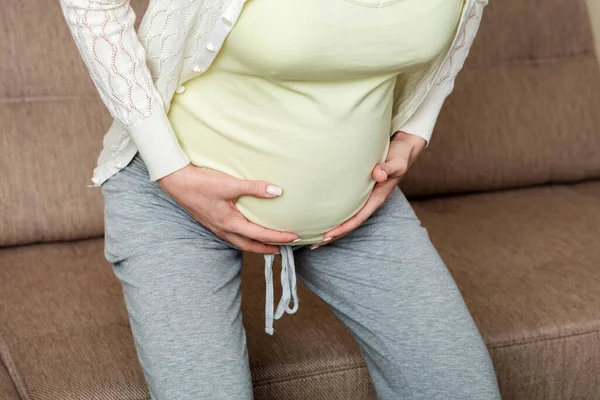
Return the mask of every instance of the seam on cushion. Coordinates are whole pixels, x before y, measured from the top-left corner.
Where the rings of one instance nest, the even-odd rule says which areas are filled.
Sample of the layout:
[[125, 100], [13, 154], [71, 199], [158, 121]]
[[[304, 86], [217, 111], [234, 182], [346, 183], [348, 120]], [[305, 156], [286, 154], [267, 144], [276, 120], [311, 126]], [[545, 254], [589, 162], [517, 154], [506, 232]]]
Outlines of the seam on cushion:
[[303, 379], [318, 376], [324, 376], [338, 373], [343, 372], [355, 370], [366, 369], [366, 366], [363, 362], [358, 364], [350, 365], [345, 367], [323, 370], [307, 373], [294, 375], [290, 375], [279, 378], [271, 379], [258, 382], [254, 383], [253, 386], [258, 388], [264, 386]]
[[19, 374], [10, 354], [8, 346], [0, 335], [0, 360], [4, 365], [9, 375], [9, 376], [19, 395], [23, 400], [30, 400], [30, 397], [28, 393], [25, 385]]
[[594, 52], [587, 50], [581, 52], [569, 54], [562, 56], [557, 56], [534, 58], [529, 59], [525, 58], [521, 58], [505, 60], [498, 60], [498, 63], [494, 64], [480, 64], [466, 63], [464, 68], [471, 68], [475, 69], [484, 68], [512, 67], [533, 66], [552, 64], [557, 64], [570, 61], [591, 59], [598, 60]]
[[595, 334], [599, 334], [600, 330], [597, 329], [588, 331], [569, 334], [563, 335], [559, 335], [551, 337], [550, 336], [537, 338], [513, 343], [501, 343], [496, 345], [492, 344], [487, 345], [492, 349], [498, 349], [503, 348], [520, 346], [538, 343], [540, 342], [567, 339], [573, 337], [583, 336]]
[[34, 96], [8, 97], [4, 97], [0, 98], [0, 103], [31, 103], [40, 102], [63, 101], [70, 101], [91, 100], [95, 100], [99, 99], [99, 96], [85, 95], [81, 96]]
[[437, 194], [430, 194], [411, 196], [406, 196], [412, 204], [426, 204], [434, 201], [441, 200], [459, 199], [463, 197], [471, 197], [492, 195], [496, 196], [505, 194], [509, 195], [513, 192], [526, 191], [538, 191], [545, 188], [554, 190], [560, 188], [571, 190], [576, 190], [578, 185], [596, 184], [600, 182], [600, 177], [587, 176], [580, 179], [564, 180], [565, 181], [554, 180], [550, 180], [542, 182], [532, 183], [523, 183], [512, 186], [502, 187], [494, 187], [476, 190], [470, 189], [469, 190], [463, 189], [456, 191]]
[[104, 233], [100, 233], [98, 234], [93, 234], [92, 236], [72, 238], [73, 239], [53, 240], [45, 240], [47, 241], [39, 240], [35, 241], [25, 242], [10, 244], [0, 244], [0, 251], [7, 251], [12, 249], [25, 248], [28, 246], [34, 247], [34, 246], [57, 245], [65, 245], [76, 244], [80, 242], [98, 240], [104, 240]]

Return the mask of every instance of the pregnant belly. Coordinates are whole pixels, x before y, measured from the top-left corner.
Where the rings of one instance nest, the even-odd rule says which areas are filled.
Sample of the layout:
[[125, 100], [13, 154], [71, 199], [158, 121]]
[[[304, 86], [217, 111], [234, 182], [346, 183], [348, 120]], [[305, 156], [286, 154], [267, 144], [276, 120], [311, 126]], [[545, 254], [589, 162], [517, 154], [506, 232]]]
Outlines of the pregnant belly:
[[[248, 196], [240, 196], [235, 204], [238, 209], [249, 221], [267, 228], [297, 233], [301, 239], [296, 245], [321, 242], [324, 233], [355, 215], [366, 202], [376, 182], [372, 178], [372, 169], [377, 163], [385, 161], [389, 145], [389, 126], [379, 120], [377, 128], [365, 121], [349, 121], [336, 129], [320, 129], [312, 127], [274, 129], [266, 124], [260, 127], [245, 123], [248, 128], [210, 127], [201, 122], [179, 105], [174, 103], [169, 113], [174, 130], [184, 150], [194, 165], [212, 168], [241, 179], [255, 179], [267, 181], [283, 188], [283, 194], [277, 198], [265, 199]], [[268, 244], [287, 244], [272, 242]]]

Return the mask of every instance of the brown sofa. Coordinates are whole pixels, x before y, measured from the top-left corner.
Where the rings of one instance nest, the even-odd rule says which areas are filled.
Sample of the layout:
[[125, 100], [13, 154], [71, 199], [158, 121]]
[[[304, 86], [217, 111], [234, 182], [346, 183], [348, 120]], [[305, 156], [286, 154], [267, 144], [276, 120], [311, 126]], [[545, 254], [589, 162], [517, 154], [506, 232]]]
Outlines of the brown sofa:
[[[441, 113], [431, 144], [401, 186], [409, 197], [460, 288], [492, 355], [504, 399], [600, 399], [600, 74], [584, 0], [490, 0], [470, 57]], [[0, 178], [0, 400], [149, 399], [138, 363], [119, 284], [103, 254], [103, 203], [99, 188], [86, 188], [110, 119], [75, 48], [56, 1], [24, 0], [2, 2], [0, 48]], [[263, 333], [262, 255], [244, 254], [243, 307], [256, 399], [296, 399], [361, 400], [375, 397], [356, 343], [322, 302], [301, 285], [299, 292], [303, 305], [295, 316], [278, 321], [278, 334], [272, 337]], [[133, 1], [139, 16], [143, 10], [143, 1]]]

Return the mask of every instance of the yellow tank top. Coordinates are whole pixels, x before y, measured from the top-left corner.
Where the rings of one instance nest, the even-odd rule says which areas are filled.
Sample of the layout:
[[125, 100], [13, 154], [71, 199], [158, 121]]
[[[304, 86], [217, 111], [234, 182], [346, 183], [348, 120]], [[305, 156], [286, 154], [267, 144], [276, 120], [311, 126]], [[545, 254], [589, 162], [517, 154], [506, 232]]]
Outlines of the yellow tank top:
[[419, 68], [432, 59], [451, 41], [465, 0], [249, 0], [211, 67], [205, 73], [184, 83], [185, 91], [174, 95], [168, 116], [181, 145], [194, 165], [212, 168], [242, 179], [258, 179], [268, 181], [283, 188], [283, 195], [269, 200], [242, 195], [236, 202], [237, 209], [250, 221], [268, 228], [294, 232], [302, 238], [296, 245], [320, 242], [324, 233], [354, 215], [366, 202], [375, 183], [371, 176], [374, 166], [386, 159], [391, 134], [392, 96], [397, 77], [412, 68]]

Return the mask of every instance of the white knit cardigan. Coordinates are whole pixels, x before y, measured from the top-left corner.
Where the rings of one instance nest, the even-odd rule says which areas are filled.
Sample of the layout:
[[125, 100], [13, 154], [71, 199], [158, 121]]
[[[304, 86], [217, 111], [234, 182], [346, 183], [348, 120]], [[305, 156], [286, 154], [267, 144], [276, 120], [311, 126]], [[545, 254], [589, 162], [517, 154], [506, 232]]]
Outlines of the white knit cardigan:
[[[138, 151], [149, 171], [150, 180], [155, 181], [186, 166], [190, 161], [182, 149], [168, 119], [167, 115], [174, 93], [183, 82], [201, 74], [208, 69], [239, 16], [246, 0], [151, 0], [142, 20], [138, 32], [134, 29], [135, 15], [128, 0], [60, 0], [61, 7], [76, 44], [103, 101], [113, 118], [113, 122], [103, 140], [103, 148], [99, 156], [90, 187], [99, 186], [111, 176], [127, 165]], [[455, 77], [462, 67], [478, 30], [483, 10], [489, 0], [466, 0], [453, 40], [441, 54], [420, 71], [408, 75], [406, 79], [398, 80], [394, 94], [394, 110], [390, 136], [399, 130], [423, 137], [428, 144], [443, 102], [453, 89]]]

